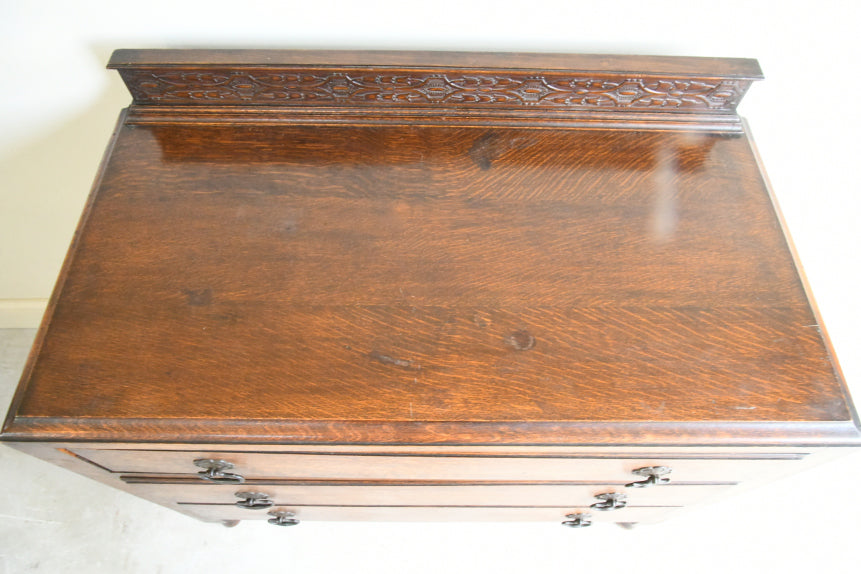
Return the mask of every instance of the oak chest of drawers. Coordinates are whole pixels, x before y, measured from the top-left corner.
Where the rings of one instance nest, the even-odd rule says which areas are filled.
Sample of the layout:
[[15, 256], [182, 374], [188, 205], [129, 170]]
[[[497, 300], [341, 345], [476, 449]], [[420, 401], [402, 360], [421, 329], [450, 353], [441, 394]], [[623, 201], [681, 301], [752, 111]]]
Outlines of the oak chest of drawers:
[[679, 508], [790, 472], [861, 442], [857, 419], [736, 107], [760, 69], [753, 60], [521, 54], [259, 51], [123, 51], [111, 58], [135, 100], [121, 115], [3, 430], [7, 444], [205, 521], [264, 519], [281, 526], [316, 520], [538, 520], [583, 527], [597, 521], [632, 523], [661, 520]]

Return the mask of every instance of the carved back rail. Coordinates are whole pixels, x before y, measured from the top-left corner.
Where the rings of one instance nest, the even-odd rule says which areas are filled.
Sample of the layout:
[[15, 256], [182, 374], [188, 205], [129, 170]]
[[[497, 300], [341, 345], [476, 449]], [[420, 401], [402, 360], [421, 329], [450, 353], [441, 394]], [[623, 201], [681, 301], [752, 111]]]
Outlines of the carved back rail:
[[[621, 56], [586, 56], [438, 53], [279, 51], [207, 51], [194, 60], [195, 52], [163, 50], [117, 51], [108, 66], [119, 71], [134, 99], [130, 121], [306, 121], [332, 123], [416, 122], [420, 123], [525, 124], [544, 123], [575, 126], [702, 129], [736, 131], [742, 129], [735, 109], [753, 80], [763, 77], [755, 60]], [[451, 66], [427, 65], [431, 62], [451, 62]]]

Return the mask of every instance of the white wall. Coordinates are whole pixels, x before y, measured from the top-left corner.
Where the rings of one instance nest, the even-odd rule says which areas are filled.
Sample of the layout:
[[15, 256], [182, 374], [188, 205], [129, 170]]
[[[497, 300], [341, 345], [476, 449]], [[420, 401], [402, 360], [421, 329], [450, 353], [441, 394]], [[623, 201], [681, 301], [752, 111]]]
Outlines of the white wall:
[[[221, 1], [191, 2], [156, 0], [131, 3], [91, 0], [68, 2], [0, 0], [0, 313], [0, 326], [35, 326], [48, 297], [118, 110], [130, 100], [114, 73], [102, 69], [112, 48], [122, 47], [233, 46], [578, 51], [677, 55], [757, 57], [768, 79], [754, 86], [740, 108], [749, 120], [774, 187], [850, 385], [861, 400], [861, 273], [861, 249], [858, 138], [861, 133], [858, 24], [861, 20], [861, 4], [853, 1], [779, 2], [736, 0], [713, 2], [657, 0], [492, 2], [368, 0], [356, 3], [309, 0], [302, 2]], [[772, 523], [762, 515], [763, 524], [791, 544], [784, 548], [765, 531], [767, 554], [755, 558], [795, 572], [814, 566], [815, 550], [800, 553], [790, 524]], [[517, 558], [483, 538], [469, 564], [507, 573]], [[851, 571], [851, 536], [816, 542], [830, 553], [832, 571]], [[405, 552], [416, 550], [407, 543], [406, 549], [386, 545], [386, 566], [423, 571]], [[702, 571], [729, 566], [724, 553], [694, 567]], [[559, 569], [576, 568], [578, 557], [556, 549]], [[764, 549], [753, 540], [735, 537], [730, 542], [744, 546], [749, 555]], [[452, 540], [439, 528], [427, 532], [464, 552], [467, 545]], [[661, 567], [659, 563], [628, 563], [620, 555], [605, 564], [627, 563], [628, 569]], [[823, 492], [823, 503], [843, 504]], [[857, 520], [844, 526], [861, 534]], [[817, 504], [810, 494], [798, 504]], [[730, 524], [731, 510], [724, 510], [724, 524]], [[701, 554], [687, 550], [692, 560]], [[624, 542], [614, 551], [625, 553]], [[592, 556], [588, 564], [602, 563]]]

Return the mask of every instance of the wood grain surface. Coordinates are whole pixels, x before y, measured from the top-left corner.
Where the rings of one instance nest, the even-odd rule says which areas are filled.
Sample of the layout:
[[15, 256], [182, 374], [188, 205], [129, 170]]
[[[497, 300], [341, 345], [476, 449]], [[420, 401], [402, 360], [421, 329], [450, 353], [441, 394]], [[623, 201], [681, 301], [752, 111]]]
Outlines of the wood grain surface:
[[382, 127], [365, 128], [125, 126], [114, 149], [18, 413], [19, 417], [425, 421], [842, 421], [851, 416], [746, 138], [661, 132]]
[[755, 60], [525, 54], [143, 50], [116, 52], [109, 66], [121, 71], [136, 101], [120, 121], [4, 428], [5, 440], [204, 441], [208, 443], [582, 445], [781, 445], [852, 444], [860, 439], [857, 421], [735, 106], [760, 71]]
[[[202, 520], [269, 519], [267, 511], [236, 508], [239, 490], [261, 490], [300, 520], [439, 520], [561, 521], [579, 511], [605, 522], [648, 522], [732, 488], [793, 472], [835, 454], [829, 446], [861, 446], [858, 420], [736, 105], [761, 73], [755, 60], [591, 55], [286, 51], [120, 50], [112, 58], [134, 100], [120, 117], [0, 437], [20, 450]], [[590, 508], [597, 494], [626, 493], [629, 507], [607, 513]], [[647, 489], [626, 486], [657, 465], [671, 483]], [[228, 468], [242, 484], [212, 484], [200, 475], [205, 466]]]

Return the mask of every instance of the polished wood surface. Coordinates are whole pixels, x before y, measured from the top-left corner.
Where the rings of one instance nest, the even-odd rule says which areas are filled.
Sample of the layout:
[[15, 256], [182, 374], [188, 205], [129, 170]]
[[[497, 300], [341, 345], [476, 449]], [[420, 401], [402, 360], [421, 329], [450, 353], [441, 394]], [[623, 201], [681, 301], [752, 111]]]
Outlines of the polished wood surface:
[[652, 130], [680, 129], [740, 133], [743, 129], [735, 109], [753, 81], [762, 77], [756, 60], [635, 56], [435, 52], [368, 52], [216, 50], [210, 51], [145, 50], [116, 52], [109, 65], [120, 73], [134, 99], [132, 121], [137, 123], [186, 122], [236, 124], [286, 122], [320, 125], [407, 123], [412, 125], [535, 126], [537, 121], [549, 126]]
[[23, 417], [182, 419], [186, 418], [405, 421], [830, 421], [850, 418], [844, 398], [746, 139], [731, 136], [587, 131], [378, 128], [200, 128], [128, 126], [120, 133], [37, 363], [18, 414]]
[[[796, 470], [832, 455], [831, 446], [861, 446], [858, 420], [736, 105], [761, 71], [754, 60], [643, 57], [440, 53], [119, 50], [110, 61], [128, 85], [134, 102], [120, 117], [0, 438], [43, 459], [205, 520], [267, 519], [267, 513], [234, 507], [237, 486], [206, 483], [197, 459], [227, 460], [256, 489], [268, 489], [278, 505], [292, 505], [301, 520], [563, 520], [571, 512], [586, 511], [596, 493], [627, 493], [628, 509], [592, 513], [597, 521], [657, 521], [678, 506]], [[671, 466], [671, 484], [648, 489], [625, 485], [643, 479], [636, 468]]]

